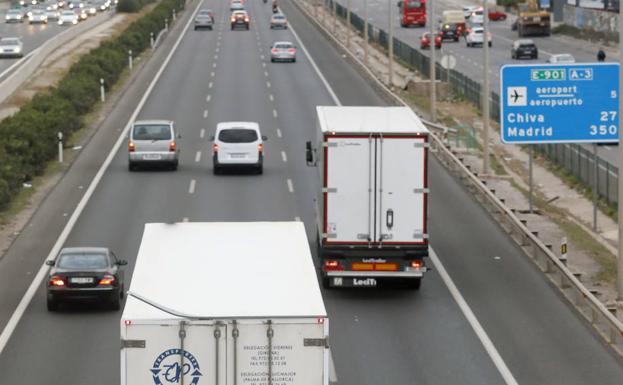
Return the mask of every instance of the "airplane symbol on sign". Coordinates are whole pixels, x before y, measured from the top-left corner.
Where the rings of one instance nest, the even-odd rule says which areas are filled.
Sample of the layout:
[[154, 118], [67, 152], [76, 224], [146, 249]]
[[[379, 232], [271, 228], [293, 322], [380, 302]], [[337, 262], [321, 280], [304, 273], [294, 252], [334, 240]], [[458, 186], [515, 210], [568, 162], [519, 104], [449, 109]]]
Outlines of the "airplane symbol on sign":
[[527, 106], [527, 87], [507, 87], [507, 104], [509, 107], [518, 106]]

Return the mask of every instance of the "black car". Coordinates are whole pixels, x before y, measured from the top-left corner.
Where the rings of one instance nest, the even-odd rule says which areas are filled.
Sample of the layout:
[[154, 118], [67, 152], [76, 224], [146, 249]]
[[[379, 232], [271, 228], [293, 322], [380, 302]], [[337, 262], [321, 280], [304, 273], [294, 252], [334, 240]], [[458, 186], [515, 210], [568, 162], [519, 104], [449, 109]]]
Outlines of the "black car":
[[525, 58], [525, 57], [533, 59], [538, 59], [538, 49], [533, 41], [529, 39], [521, 39], [513, 42], [511, 49], [511, 58], [516, 59]]
[[106, 248], [81, 247], [77, 248], [63, 248], [57, 258], [46, 262], [47, 265], [52, 266], [50, 270], [47, 285], [47, 307], [49, 311], [57, 311], [60, 303], [64, 301], [79, 300], [99, 300], [108, 305], [111, 309], [116, 310], [120, 309], [120, 301], [124, 295], [124, 274], [120, 266], [127, 265], [126, 261], [118, 259], [113, 252]]
[[446, 40], [459, 41], [459, 39], [462, 34], [462, 26], [456, 23], [445, 23], [440, 25], [440, 30], [439, 34], [441, 37], [442, 41]]

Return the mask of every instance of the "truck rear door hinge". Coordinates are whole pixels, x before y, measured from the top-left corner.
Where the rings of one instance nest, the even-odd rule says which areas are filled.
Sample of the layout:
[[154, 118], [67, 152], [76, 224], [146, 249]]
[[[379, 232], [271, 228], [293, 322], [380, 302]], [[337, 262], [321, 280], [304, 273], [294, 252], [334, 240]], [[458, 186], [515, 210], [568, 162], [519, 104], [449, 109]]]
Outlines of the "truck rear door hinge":
[[323, 142], [323, 147], [338, 147], [338, 143], [334, 142]]
[[330, 239], [337, 238], [337, 234], [335, 233], [323, 233], [322, 236], [324, 238]]
[[431, 145], [427, 142], [415, 142], [414, 145], [415, 148], [429, 148], [430, 146]]
[[329, 348], [329, 343], [328, 338], [304, 338], [304, 346], [307, 347], [320, 347]]
[[413, 238], [418, 239], [428, 239], [429, 237], [428, 233], [416, 232], [413, 234]]
[[428, 194], [429, 192], [429, 188], [416, 188], [412, 190], [414, 191], [413, 192], [417, 194]]
[[322, 188], [322, 192], [325, 193], [337, 193], [337, 188], [332, 188], [324, 187], [326, 188]]
[[145, 348], [146, 346], [146, 341], [144, 340], [126, 340], [122, 339], [121, 342], [121, 348]]

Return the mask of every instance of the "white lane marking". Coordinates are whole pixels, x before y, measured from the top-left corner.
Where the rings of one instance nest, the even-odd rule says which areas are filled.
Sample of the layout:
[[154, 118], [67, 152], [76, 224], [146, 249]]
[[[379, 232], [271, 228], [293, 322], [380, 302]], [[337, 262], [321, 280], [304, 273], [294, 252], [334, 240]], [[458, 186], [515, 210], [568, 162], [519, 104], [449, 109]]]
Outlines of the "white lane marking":
[[218, 56], [216, 53], [214, 56], [215, 61], [216, 60], [218, 60]]
[[262, 65], [265, 69], [266, 66], [266, 63], [264, 62], [263, 61]]
[[282, 137], [282, 133], [280, 129], [278, 128], [276, 129], [277, 135], [280, 139]]
[[317, 74], [326, 88], [333, 100], [336, 105], [340, 106], [342, 105], [337, 96], [320, 70], [296, 32], [292, 25], [289, 25], [289, 28], [295, 38]]
[[271, 83], [268, 81], [267, 80], [266, 84], [269, 89], [271, 87]]
[[213, 84], [213, 82], [210, 82], [209, 84], [209, 88], [212, 88]]
[[[505, 381], [506, 385], [518, 385], [517, 382], [490, 340], [488, 336], [463, 298], [446, 271], [443, 265], [432, 248], [430, 248], [429, 256], [446, 285], [472, 327]], [[316, 64], [291, 25], [290, 27], [292, 32], [299, 45], [307, 57], [333, 99], [336, 105], [342, 105], [339, 99]]]
[[218, 46], [215, 50], [216, 54], [217, 53], [221, 50], [220, 49]]
[[217, 64], [218, 63], [213, 63], [212, 67], [215, 68], [216, 68]]
[[185, 217], [181, 220], [184, 222], [188, 222], [189, 220], [189, 218], [187, 217]]
[[101, 180], [105, 172], [119, 150], [121, 145], [125, 143], [127, 134], [131, 124], [136, 118], [143, 107], [152, 91], [174, 54], [198, 11], [203, 3], [203, 0], [201, 0], [169, 53], [158, 71], [126, 124], [125, 128], [120, 134], [116, 142], [91, 182], [66, 224], [33, 280], [20, 301], [0, 335], [0, 355], [6, 346], [9, 340], [41, 284], [48, 274], [49, 266], [45, 265], [45, 261], [55, 259], [62, 247]]
[[278, 114], [276, 109], [273, 109], [273, 115], [276, 119], [278, 115]]
[[294, 192], [294, 188], [293, 185], [292, 180], [288, 178], [287, 180], [287, 184], [289, 192], [292, 193]]
[[190, 193], [188, 194], [194, 194], [195, 190], [196, 180], [194, 179], [193, 178], [190, 182], [189, 188], [188, 192]]
[[261, 60], [264, 60], [265, 58], [266, 57], [262, 54], [263, 55], [260, 55]]
[[269, 94], [269, 99], [271, 102], [274, 101], [274, 96], [271, 94]]
[[208, 110], [206, 109], [203, 114], [204, 119], [208, 117]]
[[267, 78], [269, 75], [267, 71], [264, 71], [264, 74]]
[[287, 153], [286, 155], [285, 151], [281, 151], [281, 154], [282, 160], [285, 164], [287, 161]]
[[[335, 368], [333, 367], [332, 356], [331, 359], [330, 368], [334, 368], [331, 370], [333, 371], [332, 376], [330, 373], [330, 382], [337, 383], [337, 376], [335, 372]], [[294, 220], [300, 222], [301, 220], [301, 218], [299, 216], [295, 216]]]
[[200, 131], [200, 138], [204, 138], [205, 133], [205, 129], [203, 127]]
[[215, 76], [215, 72], [213, 72], [215, 71], [211, 72], [211, 77], [214, 77]]
[[195, 162], [200, 162], [201, 156], [202, 155], [201, 151], [197, 151], [196, 154], [195, 158]]
[[210, 102], [211, 98], [211, 96], [209, 93], [206, 97], [206, 102]]
[[467, 320], [503, 378], [507, 385], [519, 385], [512, 374], [485, 331], [447, 272], [434, 250], [430, 247], [429, 257], [435, 266], [437, 272], [442, 279]]

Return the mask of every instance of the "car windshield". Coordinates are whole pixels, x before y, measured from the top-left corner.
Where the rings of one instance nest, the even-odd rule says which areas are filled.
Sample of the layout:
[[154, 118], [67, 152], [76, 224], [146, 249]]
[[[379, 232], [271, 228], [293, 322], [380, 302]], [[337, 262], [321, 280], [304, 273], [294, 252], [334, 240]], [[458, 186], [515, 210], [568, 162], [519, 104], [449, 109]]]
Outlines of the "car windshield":
[[107, 268], [109, 265], [107, 256], [104, 254], [96, 254], [74, 253], [69, 254], [65, 254], [60, 256], [56, 266], [63, 269], [98, 269]]
[[233, 128], [231, 129], [227, 129], [220, 131], [218, 138], [220, 142], [229, 143], [250, 143], [254, 142], [258, 140], [258, 136], [256, 131], [251, 129], [239, 128]]
[[155, 124], [153, 125], [138, 125], [134, 126], [133, 131], [133, 139], [138, 140], [171, 140], [171, 129], [169, 125]]

